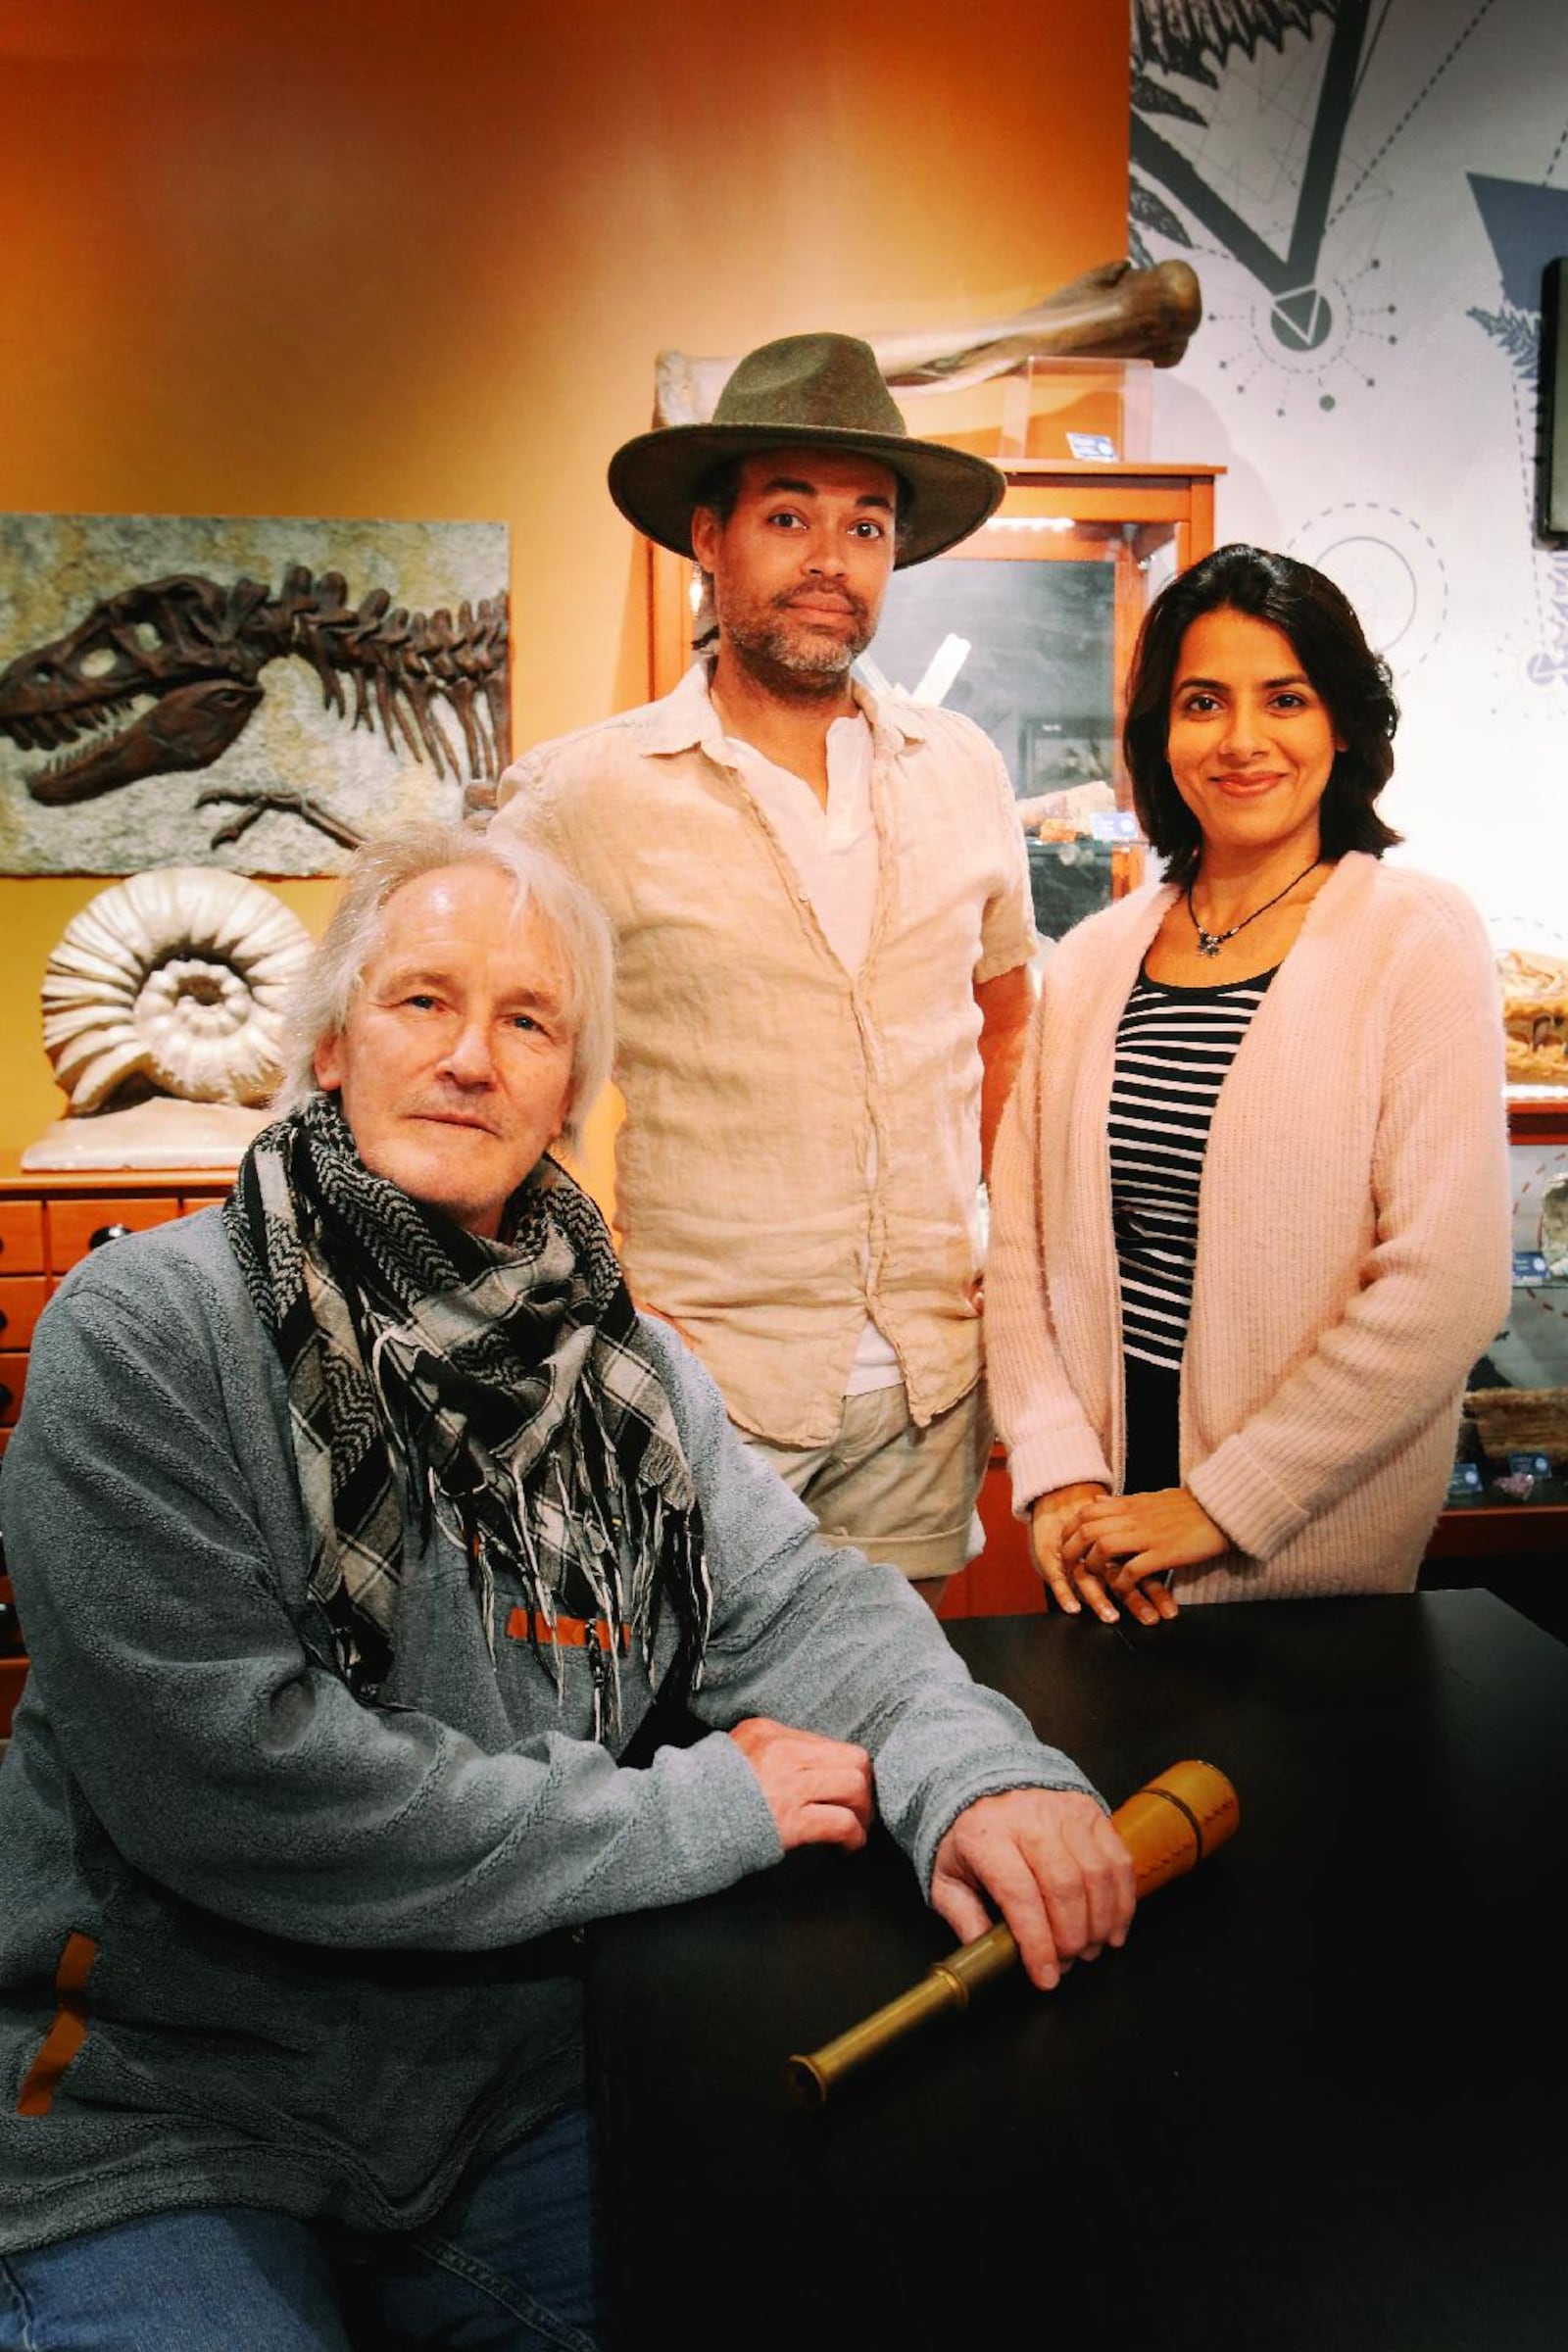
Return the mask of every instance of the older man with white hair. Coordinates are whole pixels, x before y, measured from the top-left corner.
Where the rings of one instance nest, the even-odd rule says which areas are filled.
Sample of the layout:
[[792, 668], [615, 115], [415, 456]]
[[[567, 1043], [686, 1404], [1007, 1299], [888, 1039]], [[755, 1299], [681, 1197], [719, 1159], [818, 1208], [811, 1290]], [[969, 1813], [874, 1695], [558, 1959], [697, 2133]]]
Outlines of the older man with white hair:
[[[780, 1480], [735, 1437], [711, 1384], [669, 1328], [635, 1313], [599, 1211], [550, 1154], [587, 1109], [609, 1062], [610, 952], [604, 919], [551, 857], [501, 836], [420, 827], [362, 852], [296, 1005], [292, 1080], [223, 1208], [117, 1243], [76, 1269], [43, 1317], [5, 1485], [5, 1533], [33, 1665], [0, 1786], [0, 2344], [324, 2351], [361, 2343], [591, 2347], [596, 2241], [573, 1932], [598, 1918], [707, 1893], [805, 1843], [861, 1844], [876, 1805], [957, 1935], [1005, 1913], [1037, 1984], [1126, 1935], [1131, 1865], [1081, 1773], [966, 1673], [896, 1570], [847, 1568]], [[657, 1697], [696, 1715], [700, 1737], [624, 1761]]]

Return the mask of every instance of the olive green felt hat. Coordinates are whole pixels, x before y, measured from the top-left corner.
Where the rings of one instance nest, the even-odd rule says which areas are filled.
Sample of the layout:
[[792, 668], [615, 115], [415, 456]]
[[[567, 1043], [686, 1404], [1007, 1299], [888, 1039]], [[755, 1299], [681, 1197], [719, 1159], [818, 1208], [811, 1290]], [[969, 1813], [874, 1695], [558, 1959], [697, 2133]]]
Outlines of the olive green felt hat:
[[616, 451], [609, 466], [610, 493], [622, 514], [651, 539], [682, 556], [691, 554], [691, 519], [698, 489], [710, 470], [725, 460], [782, 447], [837, 449], [860, 453], [888, 466], [899, 477], [908, 496], [900, 502], [898, 566], [932, 558], [971, 534], [995, 510], [1006, 490], [1004, 474], [978, 456], [910, 436], [868, 344], [848, 335], [820, 332], [779, 338], [743, 357], [722, 388], [710, 423], [667, 427], [641, 434]]

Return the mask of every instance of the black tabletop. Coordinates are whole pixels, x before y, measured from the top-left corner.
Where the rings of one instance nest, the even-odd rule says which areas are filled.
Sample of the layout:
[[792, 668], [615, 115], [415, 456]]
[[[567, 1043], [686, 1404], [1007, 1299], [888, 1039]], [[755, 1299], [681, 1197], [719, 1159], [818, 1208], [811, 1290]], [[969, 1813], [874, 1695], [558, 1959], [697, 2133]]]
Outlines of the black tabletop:
[[1197, 1608], [1151, 1632], [1043, 1618], [968, 1621], [951, 1635], [978, 1678], [1004, 1689], [1117, 1800], [1180, 1756], [1206, 1758], [1236, 1783], [1243, 1824], [1231, 1845], [1143, 1907], [1128, 1944], [1040, 1996], [1016, 1973], [839, 2087], [819, 2114], [790, 2106], [783, 2068], [902, 1990], [953, 1942], [883, 1837], [858, 1857], [806, 1851], [716, 1898], [596, 1930], [590, 1957], [590, 2057], [603, 2129], [613, 2352], [950, 2346], [980, 2340], [1211, 2352], [1561, 2352], [1568, 2343], [1568, 2158], [1563, 2018], [1568, 1989], [1556, 1926], [1568, 1806], [1568, 1650], [1487, 1593]]

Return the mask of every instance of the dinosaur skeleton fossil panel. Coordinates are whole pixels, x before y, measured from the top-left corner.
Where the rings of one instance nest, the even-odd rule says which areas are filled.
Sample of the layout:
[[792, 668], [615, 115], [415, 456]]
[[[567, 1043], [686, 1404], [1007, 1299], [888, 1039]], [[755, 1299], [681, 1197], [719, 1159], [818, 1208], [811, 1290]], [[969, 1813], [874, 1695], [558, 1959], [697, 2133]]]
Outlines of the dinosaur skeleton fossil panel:
[[461, 814], [465, 784], [494, 777], [510, 756], [508, 542], [503, 524], [18, 514], [0, 516], [0, 872], [120, 873], [174, 859], [273, 875], [334, 872], [366, 833], [394, 816]]

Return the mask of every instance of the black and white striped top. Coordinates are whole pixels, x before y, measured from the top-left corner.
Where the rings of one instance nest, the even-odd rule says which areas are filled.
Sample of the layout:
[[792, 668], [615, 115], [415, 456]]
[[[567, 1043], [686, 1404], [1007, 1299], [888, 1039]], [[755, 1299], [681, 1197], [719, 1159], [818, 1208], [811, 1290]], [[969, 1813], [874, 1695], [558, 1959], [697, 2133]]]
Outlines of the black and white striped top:
[[1108, 1123], [1112, 1210], [1122, 1298], [1123, 1342], [1128, 1356], [1179, 1372], [1190, 1313], [1200, 1179], [1213, 1108], [1226, 1074], [1273, 972], [1208, 988], [1169, 987], [1139, 975], [1118, 1025]]

